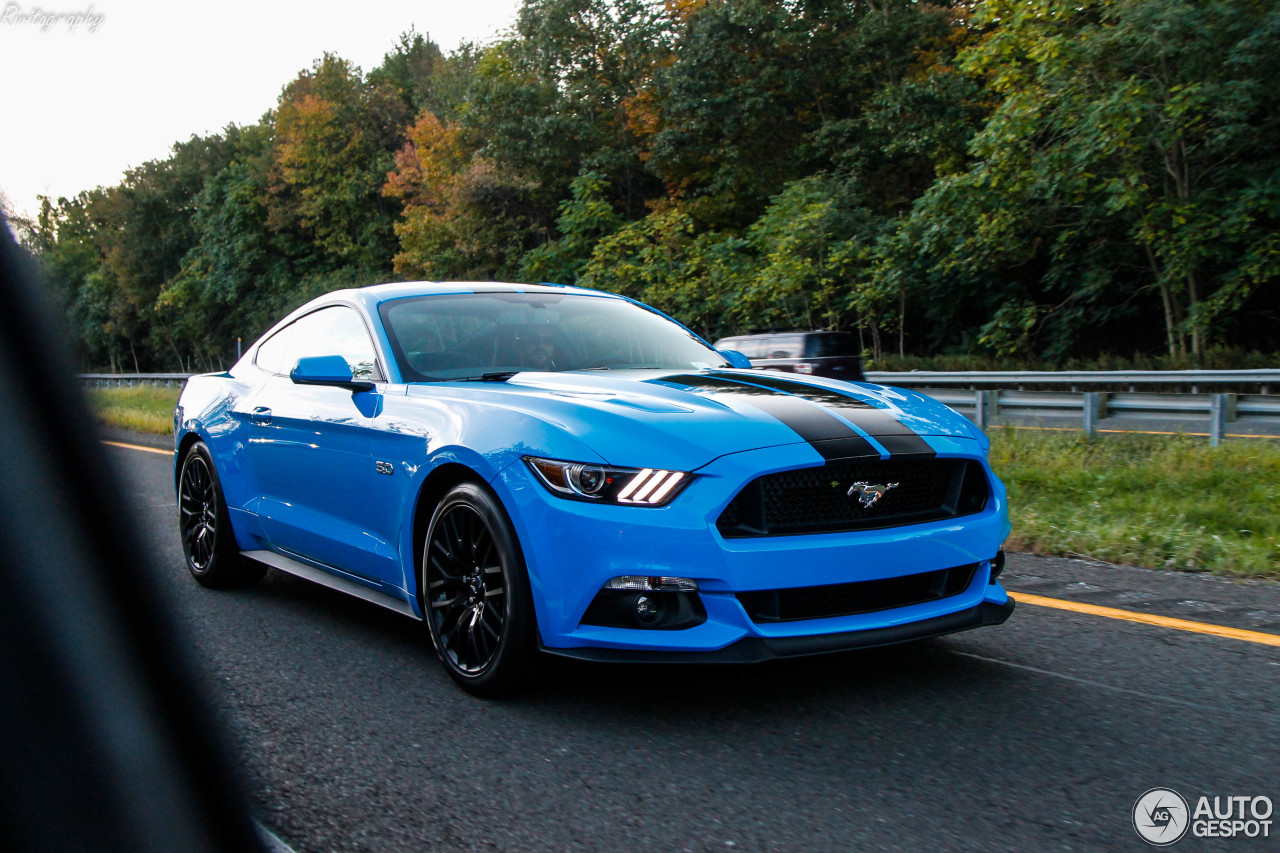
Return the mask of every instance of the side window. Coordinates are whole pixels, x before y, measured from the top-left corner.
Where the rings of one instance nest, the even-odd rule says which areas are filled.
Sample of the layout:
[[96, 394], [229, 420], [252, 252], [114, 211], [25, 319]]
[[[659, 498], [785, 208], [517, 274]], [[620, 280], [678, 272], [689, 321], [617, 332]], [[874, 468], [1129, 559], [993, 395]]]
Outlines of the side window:
[[797, 335], [778, 335], [767, 340], [765, 358], [786, 359], [801, 357], [803, 353], [801, 336]]
[[282, 372], [287, 374], [302, 357], [340, 355], [348, 362], [354, 379], [381, 381], [382, 375], [378, 367], [375, 352], [363, 322], [354, 310], [335, 305], [309, 314], [292, 324], [293, 332], [288, 342]]
[[284, 357], [293, 328], [292, 324], [278, 332], [259, 346], [255, 359], [256, 366], [265, 371], [276, 374], [284, 373]]

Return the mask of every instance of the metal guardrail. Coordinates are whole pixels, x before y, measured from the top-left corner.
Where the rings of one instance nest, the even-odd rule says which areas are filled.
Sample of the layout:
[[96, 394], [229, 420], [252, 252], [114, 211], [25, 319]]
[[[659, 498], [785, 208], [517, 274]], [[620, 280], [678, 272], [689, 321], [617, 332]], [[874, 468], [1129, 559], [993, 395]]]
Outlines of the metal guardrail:
[[171, 386], [184, 384], [189, 377], [196, 374], [180, 373], [148, 373], [126, 374], [91, 374], [78, 374], [81, 384], [90, 387], [109, 387], [143, 385], [154, 385]]
[[976, 390], [972, 391], [918, 388], [919, 392], [928, 395], [967, 416], [982, 428], [994, 425], [996, 420], [1050, 418], [1077, 420], [1082, 432], [1092, 437], [1103, 428], [1105, 419], [1115, 417], [1188, 419], [1206, 424], [1211, 444], [1216, 447], [1229, 432], [1229, 426], [1245, 418], [1252, 426], [1280, 428], [1280, 395], [1242, 395], [1231, 393], [1184, 394], [1083, 392], [1029, 392], [1006, 390]]
[[1243, 370], [1127, 371], [951, 371], [867, 372], [868, 380], [876, 383], [914, 388], [939, 386], [952, 387], [960, 386], [974, 389], [995, 387], [1022, 390], [1028, 385], [1075, 386], [1072, 390], [1082, 390], [1084, 386], [1128, 386], [1128, 392], [1136, 392], [1139, 386], [1190, 386], [1193, 393], [1199, 393], [1199, 386], [1256, 386], [1261, 394], [1269, 394], [1273, 388], [1280, 388], [1280, 369], [1247, 369]]
[[[866, 377], [872, 382], [910, 388], [930, 396], [969, 417], [981, 427], [993, 426], [996, 418], [1061, 418], [1078, 421], [1085, 435], [1096, 436], [1101, 421], [1114, 416], [1187, 418], [1207, 423], [1211, 443], [1216, 447], [1228, 431], [1227, 425], [1244, 418], [1252, 422], [1280, 428], [1280, 396], [1268, 393], [1273, 387], [1280, 388], [1280, 370], [1241, 370], [1231, 371], [974, 372], [869, 372]], [[137, 374], [80, 374], [81, 383], [90, 386], [181, 385], [192, 373], [141, 373]], [[1257, 386], [1262, 393], [1198, 393], [1199, 386]], [[1132, 390], [1138, 386], [1192, 385], [1193, 393], [1162, 393]], [[1059, 391], [1024, 391], [1006, 386], [1063, 385], [1071, 389]], [[1077, 390], [1083, 386], [1101, 387], [1130, 386], [1129, 392]], [[992, 390], [991, 385], [1006, 385]]]
[[[1244, 418], [1257, 426], [1280, 427], [1280, 395], [1272, 395], [1270, 390], [1280, 388], [1280, 369], [1250, 369], [1244, 370], [1136, 371], [955, 371], [867, 372], [868, 381], [910, 388], [930, 396], [966, 415], [981, 427], [993, 426], [996, 419], [1058, 418], [1077, 421], [1083, 433], [1092, 437], [1098, 433], [1101, 421], [1111, 417], [1191, 419], [1206, 424], [1212, 446], [1217, 446], [1228, 431], [1228, 426]], [[1250, 389], [1261, 393], [1218, 392], [1200, 393], [1200, 387]], [[1190, 393], [1142, 391], [1138, 388], [1190, 387]], [[1061, 388], [1053, 391], [1026, 391], [1027, 386]]]

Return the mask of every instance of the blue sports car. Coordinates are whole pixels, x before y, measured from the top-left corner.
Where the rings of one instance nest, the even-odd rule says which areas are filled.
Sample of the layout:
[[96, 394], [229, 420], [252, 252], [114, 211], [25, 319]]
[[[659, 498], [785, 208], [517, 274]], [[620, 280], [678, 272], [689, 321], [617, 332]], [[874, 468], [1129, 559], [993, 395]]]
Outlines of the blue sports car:
[[986, 463], [988, 440], [967, 420], [927, 397], [900, 389], [751, 370], [743, 355], [716, 350], [671, 318], [627, 298], [579, 288], [541, 285], [418, 282], [333, 292], [299, 308], [271, 329], [228, 372], [189, 379], [175, 412], [175, 478], [187, 569], [206, 587], [252, 582], [273, 566], [425, 621], [436, 652], [455, 681], [476, 694], [497, 695], [526, 685], [543, 653], [600, 661], [747, 662], [896, 643], [1005, 621], [1014, 606], [997, 580], [1009, 527], [1005, 491]]

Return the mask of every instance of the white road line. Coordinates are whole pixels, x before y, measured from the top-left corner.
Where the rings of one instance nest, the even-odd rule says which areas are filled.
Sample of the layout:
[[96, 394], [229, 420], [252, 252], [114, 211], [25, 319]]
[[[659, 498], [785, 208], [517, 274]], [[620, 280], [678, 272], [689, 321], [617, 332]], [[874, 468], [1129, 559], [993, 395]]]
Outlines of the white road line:
[[1027, 665], [953, 649], [938, 649], [943, 653], [956, 655], [1077, 683], [1143, 698], [1151, 701], [1178, 705], [1221, 715], [1223, 708], [1207, 706], [1171, 697], [1157, 695], [1082, 678]]
[[254, 820], [253, 823], [264, 846], [269, 853], [297, 853], [290, 846], [259, 821]]

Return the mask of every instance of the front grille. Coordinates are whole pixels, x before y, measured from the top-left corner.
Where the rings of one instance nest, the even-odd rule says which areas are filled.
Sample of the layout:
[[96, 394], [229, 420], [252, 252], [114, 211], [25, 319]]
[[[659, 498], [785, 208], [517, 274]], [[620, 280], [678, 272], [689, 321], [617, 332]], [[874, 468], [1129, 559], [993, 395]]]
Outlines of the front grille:
[[[982, 465], [974, 459], [934, 459], [834, 462], [821, 466], [774, 473], [756, 478], [739, 493], [717, 519], [717, 528], [725, 538], [735, 538], [887, 528], [978, 513], [984, 508], [989, 496], [989, 484]], [[849, 494], [855, 483], [884, 487], [894, 483], [870, 507], [864, 506], [857, 493]]]
[[975, 563], [941, 570], [876, 580], [808, 587], [738, 593], [737, 597], [754, 623], [791, 621], [851, 615], [908, 606], [949, 597], [963, 592], [971, 583], [979, 564]]

